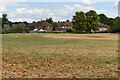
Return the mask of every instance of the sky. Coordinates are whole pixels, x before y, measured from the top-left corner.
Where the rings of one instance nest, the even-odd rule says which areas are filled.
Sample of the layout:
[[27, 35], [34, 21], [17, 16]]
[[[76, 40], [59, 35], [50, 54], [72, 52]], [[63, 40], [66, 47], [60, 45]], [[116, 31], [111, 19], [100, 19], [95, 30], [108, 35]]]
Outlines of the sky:
[[[8, 15], [8, 19], [11, 21], [28, 21], [26, 22], [40, 21], [41, 19], [44, 20], [47, 18], [48, 18], [52, 17], [54, 21], [64, 21], [68, 19], [70, 20], [73, 18], [71, 17], [75, 15], [75, 12], [79, 11], [83, 11], [86, 12], [90, 10], [95, 10], [98, 14], [102, 14], [103, 13], [109, 17], [111, 17], [113, 18], [118, 16], [118, 0], [113, 0], [115, 1], [109, 0], [110, 1], [106, 0], [102, 1], [98, 0], [84, 0], [80, 1], [76, 0], [66, 0], [68, 1], [64, 0], [65, 1], [61, 0], [62, 1], [58, 0], [50, 0], [52, 1], [44, 0], [45, 1], [41, 0], [33, 0], [35, 1], [31, 0], [24, 0], [24, 2], [20, 0], [11, 0], [5, 1], [5, 0], [0, 2], [1, 6], [0, 4], [0, 15], [3, 15], [1, 14], [6, 13]], [[12, 2], [9, 2], [10, 1]]]

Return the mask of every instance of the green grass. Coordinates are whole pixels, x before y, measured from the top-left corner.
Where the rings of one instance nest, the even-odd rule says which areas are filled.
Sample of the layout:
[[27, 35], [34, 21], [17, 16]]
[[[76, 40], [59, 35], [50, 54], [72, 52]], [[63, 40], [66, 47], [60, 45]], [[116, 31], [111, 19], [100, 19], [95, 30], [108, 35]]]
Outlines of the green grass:
[[[66, 36], [72, 37], [77, 36], [83, 37], [83, 38], [87, 36], [88, 38], [88, 34], [81, 35], [69, 34], [64, 34], [66, 33], [60, 34], [49, 34], [45, 33], [43, 34], [4, 34], [2, 39], [3, 55], [3, 77], [5, 78], [9, 77], [20, 78], [34, 78], [38, 77], [39, 78], [43, 77], [52, 78], [75, 78], [73, 77], [82, 78], [80, 77], [85, 78], [91, 77], [96, 78], [94, 77], [109, 78], [118, 77], [117, 72], [118, 61], [117, 60], [117, 50], [118, 43], [117, 45], [118, 40], [100, 40], [86, 39], [62, 38], [64, 39], [58, 38], [51, 38], [54, 36], [61, 36], [68, 37]], [[117, 34], [105, 34], [108, 36], [105, 38], [110, 37], [117, 37]], [[97, 35], [99, 34], [91, 34], [90, 36], [97, 38], [95, 35], [99, 36]], [[50, 36], [48, 37], [43, 37], [45, 36]], [[9, 75], [6, 74], [9, 73]]]

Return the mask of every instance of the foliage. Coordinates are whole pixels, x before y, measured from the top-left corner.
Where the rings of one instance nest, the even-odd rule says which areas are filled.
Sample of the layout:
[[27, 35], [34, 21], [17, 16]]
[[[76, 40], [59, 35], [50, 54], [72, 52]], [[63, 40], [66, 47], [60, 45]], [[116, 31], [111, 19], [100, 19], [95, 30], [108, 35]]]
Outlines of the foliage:
[[7, 32], [4, 30], [5, 29], [1, 30], [2, 34], [5, 34]]
[[46, 21], [51, 24], [53, 23], [53, 22], [52, 18], [47, 18]]
[[20, 26], [21, 27], [15, 27], [11, 29], [11, 32], [14, 33], [22, 33], [24, 31], [24, 27]]
[[119, 32], [120, 30], [119, 23], [120, 19], [119, 21], [120, 18], [119, 17], [113, 18], [109, 18], [104, 14], [99, 14], [99, 22], [104, 23], [102, 24], [106, 24], [110, 26], [111, 26], [111, 32]]
[[52, 25], [53, 26], [53, 30], [55, 30], [55, 26], [56, 28], [58, 24], [57, 22], [53, 22]]
[[73, 30], [69, 28], [65, 30], [67, 31], [65, 32], [73, 32]]
[[28, 25], [28, 22], [26, 21], [22, 22], [26, 25]]
[[2, 24], [2, 18], [0, 18], [0, 27]]
[[81, 11], [82, 12], [77, 12], [76, 11], [75, 16], [74, 15], [72, 20], [74, 21], [72, 21], [73, 25], [73, 28], [77, 30], [78, 31], [84, 31], [86, 27], [86, 26], [85, 13]]
[[114, 19], [113, 18], [109, 18], [104, 14], [99, 14], [98, 16], [100, 17], [98, 19], [100, 23], [106, 24], [110, 26], [114, 25], [113, 24]]
[[74, 15], [72, 20], [74, 21], [72, 21], [73, 25], [73, 28], [76, 30], [81, 32], [82, 31], [86, 31], [97, 30], [98, 22], [98, 16], [96, 12], [97, 11], [91, 10], [90, 11], [85, 13], [81, 11], [82, 12], [77, 12], [76, 11], [75, 16]]
[[9, 30], [4, 30], [3, 28], [2, 33], [2, 34], [11, 33], [23, 33], [24, 29], [25, 28], [21, 26], [19, 27], [14, 27]]
[[2, 18], [0, 18], [0, 35], [2, 32]]
[[111, 31], [114, 32], [120, 32], [120, 27], [119, 26], [120, 22], [119, 24], [120, 20], [120, 17], [116, 17], [114, 21], [113, 20], [113, 25], [111, 27]]
[[101, 31], [95, 33], [109, 33], [111, 31], [105, 30], [107, 31]]
[[91, 10], [85, 14], [86, 16], [87, 26], [85, 27], [87, 27], [86, 31], [97, 30], [98, 22], [98, 16], [96, 12], [97, 11]]
[[2, 28], [4, 24], [8, 24], [9, 22], [8, 17], [7, 19], [7, 14], [3, 14], [2, 17]]
[[59, 28], [57, 29], [60, 31], [63, 29]]

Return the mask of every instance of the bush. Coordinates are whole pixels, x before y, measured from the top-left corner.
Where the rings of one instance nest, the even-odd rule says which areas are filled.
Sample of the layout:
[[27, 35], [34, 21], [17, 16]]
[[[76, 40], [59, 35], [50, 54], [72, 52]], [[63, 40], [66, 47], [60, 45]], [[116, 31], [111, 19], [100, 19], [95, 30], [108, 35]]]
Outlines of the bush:
[[2, 30], [0, 30], [0, 34], [2, 34]]
[[12, 33], [22, 33], [24, 31], [24, 27], [13, 27], [11, 30]]
[[73, 32], [73, 30], [69, 28], [70, 29], [66, 29], [66, 32]]
[[60, 31], [63, 29], [59, 28], [57, 29]]
[[107, 30], [105, 31], [100, 31], [97, 33], [108, 33], [110, 31]]
[[4, 30], [2, 30], [2, 34], [5, 34], [7, 32]]
[[24, 29], [24, 27], [15, 27], [11, 28], [11, 30], [6, 30], [2, 29], [2, 34], [11, 33], [23, 33]]

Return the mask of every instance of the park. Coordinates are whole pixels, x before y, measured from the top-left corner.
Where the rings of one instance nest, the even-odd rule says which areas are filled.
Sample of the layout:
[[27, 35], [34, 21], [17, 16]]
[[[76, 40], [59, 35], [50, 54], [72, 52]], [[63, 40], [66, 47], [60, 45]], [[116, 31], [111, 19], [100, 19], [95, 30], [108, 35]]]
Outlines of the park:
[[20, 33], [14, 33], [10, 34], [3, 34], [2, 37], [2, 65], [2, 77], [5, 78], [117, 78], [118, 76], [118, 34], [114, 33], [103, 33], [83, 34], [62, 33], [24, 33], [26, 34]]

